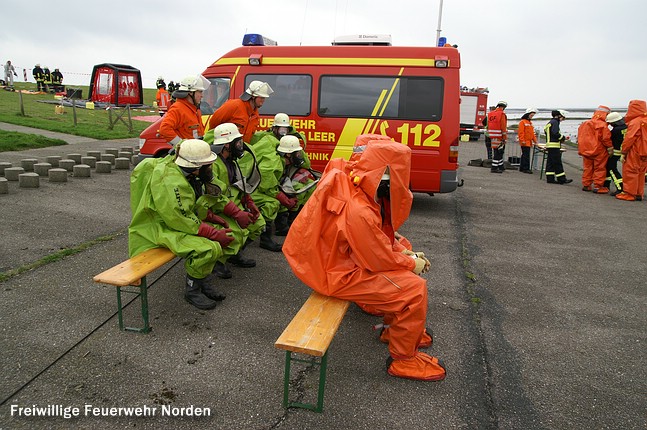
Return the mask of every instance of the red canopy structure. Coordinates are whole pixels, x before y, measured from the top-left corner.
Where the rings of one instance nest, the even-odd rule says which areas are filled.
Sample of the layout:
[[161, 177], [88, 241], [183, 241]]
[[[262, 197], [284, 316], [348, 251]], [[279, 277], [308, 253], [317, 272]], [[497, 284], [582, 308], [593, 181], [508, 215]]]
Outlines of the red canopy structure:
[[141, 78], [141, 74], [139, 70], [129, 65], [125, 65], [104, 63], [94, 66], [89, 89], [89, 100], [96, 102], [108, 103], [116, 106], [135, 105], [143, 105], [143, 95]]

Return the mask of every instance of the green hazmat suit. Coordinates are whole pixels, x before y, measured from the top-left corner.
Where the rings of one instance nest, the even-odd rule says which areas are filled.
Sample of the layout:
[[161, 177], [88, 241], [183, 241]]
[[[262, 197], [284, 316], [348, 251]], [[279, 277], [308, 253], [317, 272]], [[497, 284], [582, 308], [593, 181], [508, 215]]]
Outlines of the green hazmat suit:
[[[212, 168], [214, 176], [213, 182], [219, 185], [222, 190], [222, 199], [219, 203], [219, 215], [226, 219], [233, 231], [237, 229], [247, 233], [248, 240], [254, 240], [260, 236], [266, 224], [265, 220], [262, 215], [253, 223], [252, 223], [245, 229], [241, 229], [233, 218], [222, 215], [222, 208], [230, 201], [243, 210], [247, 210], [241, 201], [245, 194], [235, 183], [241, 181], [241, 176], [247, 176], [252, 168], [244, 169], [239, 165], [238, 161], [226, 160], [219, 156], [218, 159], [212, 164]], [[252, 163], [245, 163], [246, 166], [253, 165], [253, 158], [247, 151], [243, 157], [249, 157]]]
[[[273, 132], [269, 131], [256, 133], [255, 136], [260, 136], [260, 139], [256, 139], [253, 148], [261, 175], [261, 181], [258, 188], [252, 193], [252, 197], [256, 203], [265, 219], [271, 221], [275, 220], [278, 213], [287, 211], [275, 197], [281, 191], [297, 197], [298, 206], [292, 210], [297, 211], [314, 191], [314, 186], [303, 193], [298, 193], [301, 189], [305, 188], [309, 182], [313, 183], [314, 179], [308, 181], [304, 179], [305, 184], [297, 181], [292, 183], [293, 187], [289, 189], [283, 189], [282, 184], [287, 174], [289, 179], [297, 173], [297, 169], [286, 167], [285, 160], [277, 151], [280, 141]], [[304, 163], [299, 170], [304, 169], [308, 172], [310, 165], [310, 161], [306, 153], [302, 151]], [[243, 163], [248, 162], [244, 158]]]
[[223, 257], [223, 249], [219, 243], [197, 235], [198, 229], [202, 221], [196, 214], [196, 194], [181, 168], [174, 162], [173, 157], [144, 160], [135, 168], [130, 178], [132, 219], [129, 228], [129, 256], [134, 256], [146, 250], [157, 247], [166, 247], [176, 255], [184, 259], [184, 265], [188, 275], [197, 279], [203, 279], [211, 273], [216, 262]]

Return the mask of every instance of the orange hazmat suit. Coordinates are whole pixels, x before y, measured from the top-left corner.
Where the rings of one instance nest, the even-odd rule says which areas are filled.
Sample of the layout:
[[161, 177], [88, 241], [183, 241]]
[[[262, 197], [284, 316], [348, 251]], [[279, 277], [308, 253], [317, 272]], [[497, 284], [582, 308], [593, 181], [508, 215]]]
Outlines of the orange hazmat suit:
[[[385, 140], [368, 145], [350, 173], [338, 168], [329, 169], [291, 227], [283, 246], [283, 252], [295, 275], [308, 286], [321, 294], [368, 305], [372, 309], [383, 314], [385, 323], [390, 326], [389, 352], [393, 360], [387, 372], [394, 376], [425, 380], [442, 380], [446, 372], [437, 359], [416, 350], [425, 332], [427, 308], [427, 291], [425, 279], [415, 274], [416, 260], [400, 251], [404, 248], [395, 238], [395, 231], [408, 218], [413, 198], [409, 188], [411, 149], [399, 143]], [[390, 200], [378, 197], [378, 188], [385, 172], [389, 172]], [[344, 167], [346, 163], [332, 163]]]
[[612, 147], [611, 134], [605, 119], [610, 110], [608, 107], [600, 105], [595, 111], [591, 119], [584, 122], [578, 127], [578, 154], [583, 157], [583, 163], [582, 184], [585, 189], [590, 189], [591, 185], [597, 190], [608, 190], [604, 185], [607, 170], [606, 165], [609, 157], [607, 148]]
[[616, 198], [627, 200], [634, 200], [644, 198], [645, 175], [647, 172], [647, 103], [642, 100], [631, 100], [629, 104], [625, 120], [627, 127], [626, 134], [621, 148], [621, 152], [624, 158], [622, 170], [623, 180], [623, 193], [617, 195]]

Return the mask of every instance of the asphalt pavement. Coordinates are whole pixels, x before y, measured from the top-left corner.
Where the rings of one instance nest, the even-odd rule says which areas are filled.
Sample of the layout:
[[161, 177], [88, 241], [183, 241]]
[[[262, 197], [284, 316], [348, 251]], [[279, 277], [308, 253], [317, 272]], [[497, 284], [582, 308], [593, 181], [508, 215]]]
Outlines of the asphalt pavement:
[[[428, 352], [444, 360], [448, 376], [443, 382], [420, 382], [390, 377], [385, 370], [387, 350], [371, 327], [381, 321], [351, 306], [330, 348], [324, 413], [282, 408], [284, 353], [272, 345], [311, 292], [291, 272], [282, 254], [261, 250], [255, 242], [246, 249], [246, 256], [257, 259], [256, 269], [233, 268], [233, 279], [217, 281], [228, 297], [212, 311], [199, 311], [183, 300], [184, 268], [176, 260], [150, 277], [149, 302], [153, 331], [146, 335], [118, 331], [115, 289], [94, 283], [91, 277], [127, 258], [127, 227], [130, 219], [127, 171], [115, 171], [55, 184], [42, 179], [39, 189], [24, 189], [10, 182], [8, 194], [0, 195], [0, 271], [22, 268], [64, 249], [76, 249], [80, 252], [25, 271], [0, 284], [0, 355], [3, 367], [0, 386], [0, 429], [138, 428], [295, 429], [645, 429], [647, 425], [647, 390], [645, 244], [647, 202], [628, 202], [580, 191], [581, 161], [573, 149], [564, 154], [567, 176], [575, 179], [571, 185], [550, 185], [538, 177], [511, 170], [494, 175], [487, 168], [467, 166], [469, 160], [485, 156], [484, 142], [461, 142], [460, 155], [462, 187], [452, 193], [432, 196], [416, 193], [411, 215], [401, 232], [430, 257], [433, 269], [425, 275], [429, 291], [428, 325], [434, 330], [434, 345]], [[0, 162], [136, 145], [137, 139], [109, 142], [69, 138], [69, 146], [0, 154]], [[294, 395], [305, 401], [315, 399], [317, 371], [301, 365], [292, 376]], [[135, 322], [137, 307], [135, 302], [126, 308], [127, 321]], [[126, 408], [139, 408], [144, 416], [124, 416]], [[25, 416], [42, 407], [49, 416]], [[63, 417], [76, 408], [79, 416]]]

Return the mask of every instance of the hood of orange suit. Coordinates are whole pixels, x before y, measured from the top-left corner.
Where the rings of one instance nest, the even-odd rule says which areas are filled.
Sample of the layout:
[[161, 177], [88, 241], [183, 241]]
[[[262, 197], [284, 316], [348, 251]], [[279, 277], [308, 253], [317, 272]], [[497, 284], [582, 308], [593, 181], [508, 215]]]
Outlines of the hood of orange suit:
[[396, 231], [408, 218], [411, 208], [413, 197], [409, 189], [410, 177], [411, 151], [409, 147], [397, 142], [386, 141], [372, 141], [366, 148], [350, 173], [352, 183], [375, 201], [377, 190], [383, 175], [388, 168], [390, 180], [391, 224]]
[[592, 119], [598, 119], [605, 120], [607, 116], [610, 111], [609, 107], [603, 105], [599, 105], [595, 111], [592, 117]]
[[625, 121], [627, 124], [636, 118], [642, 116], [647, 115], [647, 102], [642, 100], [631, 100], [629, 103], [627, 113], [625, 117]]

